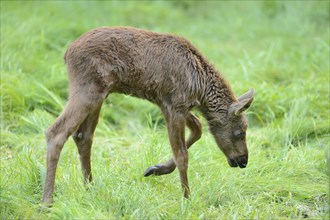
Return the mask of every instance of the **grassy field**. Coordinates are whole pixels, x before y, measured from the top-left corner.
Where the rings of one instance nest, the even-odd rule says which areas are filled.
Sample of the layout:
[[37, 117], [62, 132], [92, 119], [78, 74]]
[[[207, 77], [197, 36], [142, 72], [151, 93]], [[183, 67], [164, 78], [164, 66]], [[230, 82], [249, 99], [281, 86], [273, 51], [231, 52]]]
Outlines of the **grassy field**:
[[[243, 1], [226, 2], [218, 1], [189, 2], [179, 1], [89, 1], [24, 1], [1, 1], [1, 136], [0, 219], [232, 219], [329, 219], [329, 143], [330, 139], [329, 110], [329, 1]], [[248, 142], [250, 154], [249, 164], [246, 169], [235, 169], [228, 166], [225, 156], [220, 152], [208, 130], [206, 122], [197, 111], [198, 117], [202, 119], [204, 135], [190, 150], [189, 175], [192, 197], [188, 200], [183, 199], [177, 171], [167, 176], [144, 178], [142, 174], [148, 166], [170, 159], [171, 153], [162, 116], [158, 108], [146, 101], [113, 93], [104, 104], [94, 140], [92, 159], [94, 182], [87, 193], [83, 185], [77, 149], [70, 137], [62, 152], [56, 177], [55, 204], [48, 212], [38, 210], [45, 173], [45, 145], [44, 130], [53, 123], [65, 105], [67, 93], [67, 79], [63, 56], [68, 44], [93, 27], [127, 25], [184, 36], [200, 49], [230, 82], [236, 94], [240, 95], [252, 87], [256, 90], [255, 101], [247, 114], [249, 119]]]

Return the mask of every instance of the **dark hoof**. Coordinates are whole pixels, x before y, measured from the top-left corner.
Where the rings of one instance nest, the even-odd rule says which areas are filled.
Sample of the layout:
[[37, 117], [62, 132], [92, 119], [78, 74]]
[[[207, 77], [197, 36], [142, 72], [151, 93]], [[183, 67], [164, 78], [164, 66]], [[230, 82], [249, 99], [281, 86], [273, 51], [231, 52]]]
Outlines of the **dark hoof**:
[[159, 175], [159, 170], [160, 172], [161, 165], [157, 164], [157, 165], [152, 166], [147, 169], [144, 173], [145, 178], [146, 177], [152, 175]]

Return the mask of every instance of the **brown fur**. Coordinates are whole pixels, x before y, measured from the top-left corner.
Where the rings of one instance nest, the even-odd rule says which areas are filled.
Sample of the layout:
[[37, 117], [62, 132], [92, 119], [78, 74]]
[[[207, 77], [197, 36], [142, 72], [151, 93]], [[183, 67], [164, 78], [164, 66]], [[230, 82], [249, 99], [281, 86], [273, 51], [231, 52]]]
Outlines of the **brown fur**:
[[[69, 98], [67, 106], [57, 120], [46, 132], [47, 144], [47, 170], [43, 198], [43, 203], [50, 203], [52, 197], [56, 169], [61, 150], [68, 137], [72, 135], [78, 148], [85, 181], [92, 181], [92, 176], [90, 162], [90, 154], [94, 130], [97, 124], [100, 109], [103, 101], [111, 93], [122, 93], [146, 99], [158, 105], [162, 111], [166, 120], [170, 142], [173, 152], [174, 158], [164, 163], [149, 167], [143, 175], [147, 176], [152, 174], [159, 175], [170, 173], [178, 166], [181, 182], [185, 197], [189, 196], [189, 190], [187, 173], [188, 163], [188, 148], [201, 137], [201, 125], [199, 121], [190, 111], [194, 107], [200, 110], [209, 122], [210, 128], [220, 149], [225, 153], [231, 166], [246, 167], [248, 155], [245, 140], [245, 133], [247, 126], [247, 121], [242, 112], [249, 107], [253, 99], [253, 89], [240, 98], [236, 99], [229, 85], [190, 42], [183, 38], [168, 34], [161, 34], [134, 28], [124, 27], [118, 27], [108, 28], [104, 27], [92, 30], [84, 34], [71, 44], [64, 55], [68, 70], [69, 82]], [[185, 124], [190, 130], [190, 137], [185, 141]]]

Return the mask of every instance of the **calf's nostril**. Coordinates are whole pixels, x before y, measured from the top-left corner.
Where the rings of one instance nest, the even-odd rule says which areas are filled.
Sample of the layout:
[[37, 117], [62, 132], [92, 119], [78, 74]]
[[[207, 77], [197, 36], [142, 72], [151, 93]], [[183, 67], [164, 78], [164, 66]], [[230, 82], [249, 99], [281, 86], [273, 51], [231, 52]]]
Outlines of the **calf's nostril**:
[[237, 161], [232, 158], [229, 158], [229, 163], [231, 167], [235, 167], [239, 166], [237, 162]]
[[244, 168], [248, 165], [245, 163], [241, 163], [243, 164], [239, 164], [240, 168]]
[[239, 160], [237, 161], [240, 168], [245, 168], [246, 167], [248, 162], [247, 163], [247, 158], [245, 156], [241, 156], [237, 159]]

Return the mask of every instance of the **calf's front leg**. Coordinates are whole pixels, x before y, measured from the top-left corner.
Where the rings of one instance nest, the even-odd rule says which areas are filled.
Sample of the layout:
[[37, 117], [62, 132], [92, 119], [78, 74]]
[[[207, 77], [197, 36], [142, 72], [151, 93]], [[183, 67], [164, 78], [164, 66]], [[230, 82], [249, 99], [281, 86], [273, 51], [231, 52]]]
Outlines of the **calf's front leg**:
[[[199, 140], [202, 134], [202, 126], [199, 120], [198, 119], [193, 113], [189, 112], [185, 119], [186, 125], [189, 129], [190, 130], [190, 134], [186, 142], [186, 146], [188, 150], [197, 140]], [[146, 177], [152, 175], [152, 174], [157, 176], [159, 175], [163, 175], [171, 173], [175, 170], [176, 166], [173, 158], [163, 163], [154, 165], [147, 168], [143, 175]]]
[[175, 164], [179, 171], [180, 177], [183, 193], [185, 198], [188, 198], [190, 193], [187, 174], [188, 164], [188, 152], [187, 147], [185, 143], [185, 118], [186, 118], [185, 114], [177, 112], [164, 112], [165, 117], [166, 119], [169, 138], [172, 149]]

